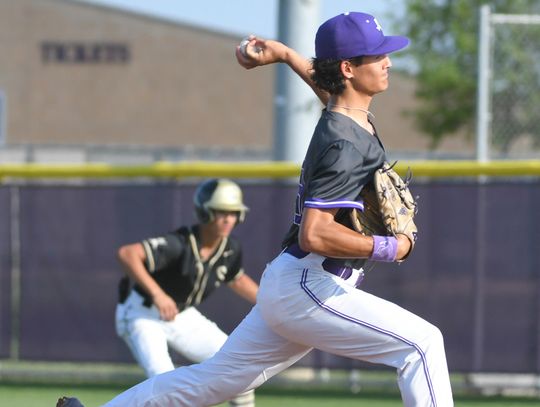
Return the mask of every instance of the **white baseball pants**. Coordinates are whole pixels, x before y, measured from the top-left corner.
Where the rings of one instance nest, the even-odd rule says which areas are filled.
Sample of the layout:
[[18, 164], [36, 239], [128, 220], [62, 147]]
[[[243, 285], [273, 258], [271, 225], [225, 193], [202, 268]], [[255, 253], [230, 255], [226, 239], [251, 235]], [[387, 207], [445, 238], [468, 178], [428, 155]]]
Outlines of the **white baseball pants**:
[[348, 282], [323, 270], [321, 264], [324, 258], [311, 254], [302, 259], [283, 253], [267, 266], [261, 281], [257, 304], [230, 336], [220, 351], [201, 364], [184, 367], [151, 378], [119, 395], [105, 406], [124, 406], [141, 407], [162, 406], [205, 407], [230, 399], [233, 395], [257, 387], [304, 356], [313, 348], [346, 357], [396, 367], [403, 402], [406, 407], [451, 407], [453, 402], [442, 336], [439, 329], [417, 316], [392, 303], [350, 286]]
[[228, 337], [216, 324], [208, 319], [195, 308], [190, 307], [177, 314], [173, 321], [164, 321], [160, 319], [159, 312], [155, 306], [147, 307], [143, 305], [144, 298], [133, 289], [124, 304], [118, 304], [116, 311], [116, 326], [117, 334], [125, 341], [139, 365], [143, 368], [147, 377], [151, 377], [175, 369], [169, 353], [169, 346], [177, 352], [193, 362], [200, 362], [214, 355], [221, 347]]
[[[214, 322], [208, 319], [195, 308], [190, 307], [177, 314], [173, 321], [164, 321], [160, 319], [159, 312], [155, 306], [147, 307], [143, 305], [144, 298], [133, 289], [124, 304], [118, 304], [115, 317], [117, 334], [125, 341], [139, 365], [143, 368], [147, 377], [152, 377], [175, 369], [169, 350], [169, 346], [177, 352], [193, 362], [201, 362], [213, 356], [221, 347], [226, 342], [227, 336]], [[230, 402], [230, 406], [238, 406], [253, 407], [255, 402], [253, 392], [246, 392], [234, 396]]]

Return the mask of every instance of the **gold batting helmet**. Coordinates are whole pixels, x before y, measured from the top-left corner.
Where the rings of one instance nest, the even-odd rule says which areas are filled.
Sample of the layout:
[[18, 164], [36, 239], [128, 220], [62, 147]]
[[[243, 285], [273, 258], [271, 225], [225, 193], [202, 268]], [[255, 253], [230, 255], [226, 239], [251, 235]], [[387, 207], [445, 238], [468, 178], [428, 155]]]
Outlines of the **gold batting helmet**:
[[243, 222], [245, 218], [245, 214], [249, 209], [243, 202], [243, 196], [242, 191], [236, 183], [228, 179], [210, 179], [200, 184], [195, 191], [194, 198], [195, 212], [197, 217], [201, 223], [207, 223], [214, 220], [213, 210], [230, 211], [239, 212], [238, 222]]

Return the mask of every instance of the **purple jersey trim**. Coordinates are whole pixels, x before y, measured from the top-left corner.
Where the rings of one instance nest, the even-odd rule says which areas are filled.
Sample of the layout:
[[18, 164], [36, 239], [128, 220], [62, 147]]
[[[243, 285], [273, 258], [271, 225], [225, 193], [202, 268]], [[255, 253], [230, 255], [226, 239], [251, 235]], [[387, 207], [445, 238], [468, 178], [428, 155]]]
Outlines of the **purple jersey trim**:
[[435, 394], [428, 368], [425, 354], [419, 345], [404, 338], [397, 334], [374, 325], [345, 314], [329, 306], [319, 299], [316, 296], [307, 286], [306, 282], [309, 269], [305, 268], [303, 271], [300, 285], [305, 292], [317, 303], [317, 305], [337, 316], [360, 325], [370, 328], [376, 331], [387, 335], [393, 338], [403, 342], [415, 348], [418, 353], [420, 354], [429, 389], [431, 400], [432, 398], [433, 407], [437, 406]]
[[364, 206], [363, 202], [346, 200], [329, 201], [327, 202], [320, 200], [313, 199], [309, 200], [304, 200], [304, 207], [313, 208], [354, 208], [358, 209], [362, 211], [364, 210]]

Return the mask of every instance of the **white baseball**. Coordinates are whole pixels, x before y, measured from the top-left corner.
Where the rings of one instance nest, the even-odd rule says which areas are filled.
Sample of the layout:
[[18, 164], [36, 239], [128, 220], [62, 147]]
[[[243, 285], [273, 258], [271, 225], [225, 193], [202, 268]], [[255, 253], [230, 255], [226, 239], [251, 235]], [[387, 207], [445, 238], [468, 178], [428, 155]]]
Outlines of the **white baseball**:
[[248, 57], [247, 52], [247, 47], [250, 41], [249, 38], [244, 38], [240, 43], [240, 51], [244, 57]]

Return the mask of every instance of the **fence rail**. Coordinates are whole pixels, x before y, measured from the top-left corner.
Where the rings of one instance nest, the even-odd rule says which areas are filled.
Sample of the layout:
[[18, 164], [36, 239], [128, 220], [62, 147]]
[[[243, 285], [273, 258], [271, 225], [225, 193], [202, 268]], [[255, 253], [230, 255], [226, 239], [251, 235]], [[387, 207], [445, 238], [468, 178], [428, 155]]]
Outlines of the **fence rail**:
[[[5, 181], [10, 178], [38, 179], [49, 178], [67, 179], [72, 178], [165, 178], [218, 177], [226, 177], [251, 179], [264, 178], [281, 178], [298, 177], [300, 170], [300, 165], [289, 162], [250, 162], [235, 163], [194, 161], [177, 163], [169, 162], [160, 162], [149, 165], [115, 165], [99, 163], [79, 164], [0, 164], [0, 180]], [[520, 176], [540, 176], [540, 160], [518, 161], [501, 160], [488, 162], [466, 161], [423, 161], [397, 162], [395, 168], [399, 174], [405, 174], [410, 167], [414, 176], [425, 177], [469, 177], [486, 176], [497, 177]]]

